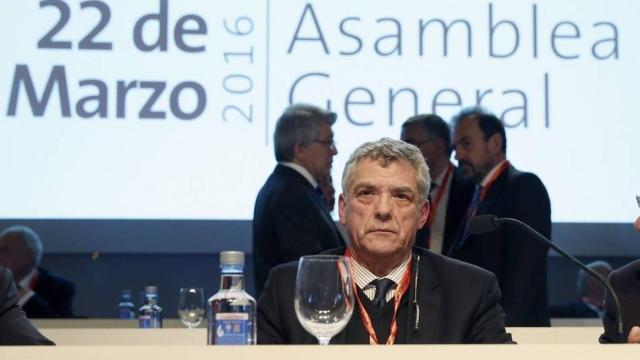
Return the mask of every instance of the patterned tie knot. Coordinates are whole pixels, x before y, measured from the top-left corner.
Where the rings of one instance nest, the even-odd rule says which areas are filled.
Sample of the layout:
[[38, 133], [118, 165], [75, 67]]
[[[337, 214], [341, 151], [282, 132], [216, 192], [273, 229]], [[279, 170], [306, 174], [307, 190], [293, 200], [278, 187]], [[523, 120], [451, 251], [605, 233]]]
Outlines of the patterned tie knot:
[[396, 284], [393, 280], [386, 278], [377, 279], [372, 281], [371, 284], [375, 286], [376, 292], [373, 300], [373, 304], [379, 307], [383, 307], [386, 303], [386, 293]]

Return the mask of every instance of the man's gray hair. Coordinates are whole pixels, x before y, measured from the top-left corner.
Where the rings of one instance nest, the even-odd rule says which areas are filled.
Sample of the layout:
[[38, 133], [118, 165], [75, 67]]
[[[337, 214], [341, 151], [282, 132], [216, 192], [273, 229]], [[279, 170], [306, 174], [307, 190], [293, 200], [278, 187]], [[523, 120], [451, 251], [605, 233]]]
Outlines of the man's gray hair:
[[23, 225], [15, 225], [3, 230], [0, 234], [0, 238], [9, 235], [13, 235], [14, 233], [20, 237], [27, 248], [33, 253], [34, 267], [37, 267], [40, 263], [43, 253], [43, 246], [39, 236], [35, 231], [28, 227]]
[[390, 163], [403, 160], [409, 162], [416, 171], [417, 175], [416, 181], [419, 198], [418, 206], [422, 206], [428, 197], [431, 181], [428, 167], [421, 152], [417, 147], [402, 141], [389, 138], [383, 138], [377, 141], [364, 143], [355, 150], [351, 155], [345, 166], [342, 178], [342, 186], [345, 196], [349, 197], [349, 185], [351, 184], [354, 170], [359, 162], [366, 159], [373, 160], [377, 160], [382, 167], [387, 167]]
[[306, 146], [315, 141], [319, 131], [320, 123], [324, 121], [331, 125], [335, 123], [337, 115], [334, 113], [312, 105], [304, 104], [294, 104], [287, 108], [278, 120], [276, 124], [274, 135], [274, 140], [275, 156], [277, 161], [292, 161], [294, 157], [294, 147], [298, 144], [302, 146]]

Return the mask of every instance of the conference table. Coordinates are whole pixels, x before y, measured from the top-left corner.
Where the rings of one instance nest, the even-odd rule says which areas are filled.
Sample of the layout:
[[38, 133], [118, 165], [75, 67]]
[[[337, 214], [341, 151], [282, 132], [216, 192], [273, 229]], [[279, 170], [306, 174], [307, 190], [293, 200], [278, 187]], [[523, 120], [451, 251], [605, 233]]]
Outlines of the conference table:
[[226, 357], [235, 360], [296, 360], [300, 359], [319, 360], [357, 359], [378, 360], [390, 360], [390, 357], [397, 358], [443, 359], [450, 360], [464, 359], [521, 360], [579, 359], [583, 360], [612, 358], [621, 359], [640, 358], [640, 345], [600, 345], [597, 340], [603, 328], [590, 321], [546, 328], [508, 328], [519, 345], [403, 345], [391, 347], [376, 347], [364, 345], [300, 346], [206, 346], [206, 329], [202, 326], [195, 329], [186, 329], [176, 320], [165, 321], [165, 329], [136, 329], [136, 321], [118, 320], [39, 320], [34, 322], [42, 332], [56, 343], [58, 347], [0, 347], [0, 360], [32, 360], [137, 359], [172, 360], [211, 359], [220, 360]]

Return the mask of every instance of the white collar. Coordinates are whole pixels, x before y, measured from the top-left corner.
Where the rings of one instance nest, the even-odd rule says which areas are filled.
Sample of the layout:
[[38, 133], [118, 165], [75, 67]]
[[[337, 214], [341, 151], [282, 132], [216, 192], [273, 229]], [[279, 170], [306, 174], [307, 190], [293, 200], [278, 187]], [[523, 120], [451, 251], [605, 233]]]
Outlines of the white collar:
[[400, 283], [405, 272], [408, 266], [409, 262], [412, 257], [412, 251], [399, 265], [394, 268], [387, 274], [385, 276], [379, 277], [374, 274], [363, 265], [359, 263], [352, 257], [351, 259], [352, 265], [353, 277], [358, 287], [364, 289], [371, 281], [382, 278], [387, 278], [393, 280], [396, 284]]
[[279, 162], [279, 164], [290, 168], [296, 171], [306, 179], [311, 185], [314, 189], [318, 187], [318, 183], [317, 182], [313, 177], [311, 173], [304, 167], [300, 165], [293, 162]]

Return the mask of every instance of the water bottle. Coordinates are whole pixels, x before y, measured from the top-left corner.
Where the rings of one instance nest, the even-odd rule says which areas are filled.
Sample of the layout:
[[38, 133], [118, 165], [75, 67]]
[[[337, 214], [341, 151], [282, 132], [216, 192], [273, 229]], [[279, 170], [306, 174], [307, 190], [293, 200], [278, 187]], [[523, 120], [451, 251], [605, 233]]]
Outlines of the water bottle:
[[135, 306], [132, 301], [132, 295], [130, 290], [123, 290], [120, 303], [118, 305], [118, 319], [135, 319]]
[[162, 328], [162, 308], [158, 304], [158, 294], [156, 286], [146, 286], [145, 291], [144, 298], [145, 296], [144, 304], [140, 307], [139, 312], [139, 328]]
[[208, 322], [207, 345], [256, 345], [256, 313], [257, 307], [255, 299], [245, 292], [243, 271], [244, 265], [244, 253], [239, 251], [225, 251], [220, 254], [220, 263], [221, 271], [220, 290], [208, 300]]

